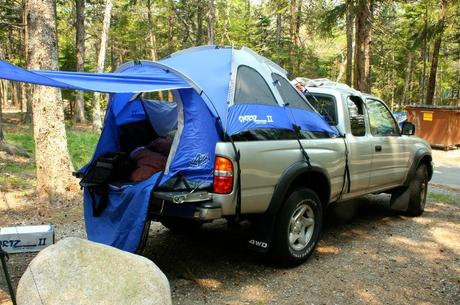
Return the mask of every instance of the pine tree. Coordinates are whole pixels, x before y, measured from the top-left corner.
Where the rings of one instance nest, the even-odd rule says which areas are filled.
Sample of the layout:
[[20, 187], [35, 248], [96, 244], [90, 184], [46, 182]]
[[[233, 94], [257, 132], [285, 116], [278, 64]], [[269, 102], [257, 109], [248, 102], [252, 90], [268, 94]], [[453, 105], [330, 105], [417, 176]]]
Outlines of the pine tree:
[[[73, 190], [76, 186], [71, 174], [73, 169], [68, 149], [64, 120], [63, 105], [61, 94], [59, 89], [43, 86], [35, 86], [32, 91], [33, 125], [35, 148], [37, 188], [38, 195], [44, 199], [48, 199], [52, 203], [57, 202], [64, 197], [68, 196], [70, 190]], [[29, 49], [29, 69], [58, 70], [58, 60], [56, 26], [56, 3], [52, 0], [29, 0], [28, 5]]]

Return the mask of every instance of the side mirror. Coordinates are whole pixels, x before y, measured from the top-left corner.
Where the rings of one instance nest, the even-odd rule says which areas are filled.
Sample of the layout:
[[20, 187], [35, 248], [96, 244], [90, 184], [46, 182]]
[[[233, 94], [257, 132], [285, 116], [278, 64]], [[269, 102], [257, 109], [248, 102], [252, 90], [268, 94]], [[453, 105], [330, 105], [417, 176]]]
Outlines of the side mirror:
[[401, 129], [401, 135], [406, 135], [410, 136], [415, 134], [415, 125], [413, 123], [406, 121], [404, 122], [403, 123]]

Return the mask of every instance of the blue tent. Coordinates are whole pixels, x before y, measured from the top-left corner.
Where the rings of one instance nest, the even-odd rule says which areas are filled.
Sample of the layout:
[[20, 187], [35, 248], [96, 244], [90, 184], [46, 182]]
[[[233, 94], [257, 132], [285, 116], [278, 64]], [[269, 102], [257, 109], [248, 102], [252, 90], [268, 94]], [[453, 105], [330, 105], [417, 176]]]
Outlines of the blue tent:
[[[109, 186], [109, 205], [99, 217], [92, 217], [92, 200], [99, 200], [84, 190], [85, 219], [88, 239], [132, 252], [137, 249], [147, 216], [150, 197], [155, 187], [169, 186], [173, 188], [178, 180], [185, 181], [194, 188], [212, 188], [215, 147], [217, 142], [251, 131], [281, 129], [292, 130], [296, 127], [306, 134], [321, 134], [325, 137], [339, 136], [293, 87], [286, 78], [286, 72], [276, 64], [246, 48], [239, 49], [213, 46], [204, 46], [189, 49], [175, 53], [157, 62], [143, 61], [125, 63], [114, 73], [86, 73], [51, 71], [29, 71], [0, 61], [0, 78], [63, 88], [104, 92], [110, 93], [103, 129], [91, 162], [105, 153], [127, 150], [121, 140], [126, 125], [138, 122], [148, 122], [155, 133], [160, 136], [175, 133], [172, 147], [164, 172], [156, 174], [142, 182]], [[151, 92], [171, 89], [175, 102], [171, 103], [145, 99], [140, 93]], [[89, 168], [85, 166], [79, 171], [83, 173]]]

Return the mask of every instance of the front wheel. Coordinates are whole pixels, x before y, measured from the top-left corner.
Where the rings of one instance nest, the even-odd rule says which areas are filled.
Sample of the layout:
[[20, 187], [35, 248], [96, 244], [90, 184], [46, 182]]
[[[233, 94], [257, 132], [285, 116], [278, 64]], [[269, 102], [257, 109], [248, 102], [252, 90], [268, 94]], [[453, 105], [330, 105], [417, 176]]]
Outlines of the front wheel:
[[288, 197], [278, 216], [274, 231], [273, 242], [272, 255], [276, 262], [286, 265], [296, 265], [305, 261], [313, 252], [319, 239], [322, 228], [323, 218], [323, 211], [321, 202], [315, 192], [308, 188], [301, 187], [294, 190]]
[[424, 211], [426, 201], [428, 186], [428, 175], [427, 168], [425, 164], [420, 164], [416, 171], [415, 175], [409, 184], [410, 196], [407, 214], [411, 216], [420, 216]]

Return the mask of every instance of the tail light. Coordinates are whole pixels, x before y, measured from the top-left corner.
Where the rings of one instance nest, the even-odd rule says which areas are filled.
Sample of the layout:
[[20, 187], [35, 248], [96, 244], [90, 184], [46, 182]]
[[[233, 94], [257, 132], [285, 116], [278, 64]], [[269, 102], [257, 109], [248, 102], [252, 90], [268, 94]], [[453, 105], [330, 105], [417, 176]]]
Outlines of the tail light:
[[214, 177], [213, 181], [214, 193], [223, 194], [228, 194], [232, 192], [233, 188], [233, 165], [232, 161], [226, 158], [217, 156], [215, 159], [214, 172]]

